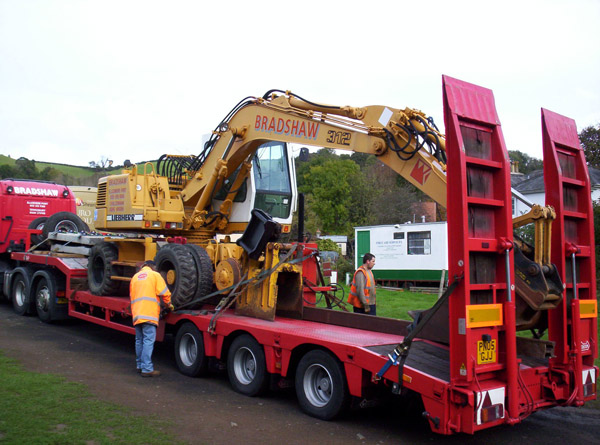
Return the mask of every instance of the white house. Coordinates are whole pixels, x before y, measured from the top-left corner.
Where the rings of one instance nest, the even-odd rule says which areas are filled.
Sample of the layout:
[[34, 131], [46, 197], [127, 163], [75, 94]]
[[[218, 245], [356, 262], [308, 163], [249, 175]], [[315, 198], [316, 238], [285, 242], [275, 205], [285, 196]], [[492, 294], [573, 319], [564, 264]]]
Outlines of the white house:
[[[536, 170], [526, 175], [520, 174], [512, 174], [511, 179], [512, 187], [519, 192], [534, 204], [545, 205], [545, 194], [543, 170]], [[590, 167], [588, 167], [591, 184], [591, 196], [593, 201], [600, 199], [600, 170]], [[513, 196], [512, 201], [513, 217], [519, 216], [527, 212], [530, 208], [525, 204]]]

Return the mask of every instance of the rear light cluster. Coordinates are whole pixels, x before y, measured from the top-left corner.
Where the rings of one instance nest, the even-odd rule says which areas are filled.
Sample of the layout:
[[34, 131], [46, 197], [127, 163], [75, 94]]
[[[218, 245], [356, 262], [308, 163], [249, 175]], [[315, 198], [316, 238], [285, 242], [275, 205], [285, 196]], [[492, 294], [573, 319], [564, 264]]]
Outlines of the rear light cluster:
[[585, 398], [596, 395], [596, 369], [594, 368], [588, 369], [583, 370], [582, 376], [583, 386], [583, 395]]
[[478, 425], [499, 420], [505, 417], [504, 399], [505, 399], [505, 387], [500, 387], [479, 392], [475, 392], [477, 404], [476, 403], [475, 418], [476, 424]]
[[596, 394], [596, 384], [594, 383], [583, 384], [583, 391], [584, 397], [588, 397], [592, 396]]
[[502, 404], [498, 404], [483, 408], [481, 412], [481, 423], [485, 423], [493, 421], [500, 419], [504, 417], [504, 408]]

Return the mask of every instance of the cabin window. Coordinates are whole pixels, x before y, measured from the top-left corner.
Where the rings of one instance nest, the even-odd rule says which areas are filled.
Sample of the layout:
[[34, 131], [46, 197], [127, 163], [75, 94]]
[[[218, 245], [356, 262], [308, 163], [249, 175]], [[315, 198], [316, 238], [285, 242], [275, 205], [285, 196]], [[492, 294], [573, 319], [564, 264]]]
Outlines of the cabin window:
[[431, 255], [431, 231], [424, 231], [422, 232], [408, 232], [408, 255]]

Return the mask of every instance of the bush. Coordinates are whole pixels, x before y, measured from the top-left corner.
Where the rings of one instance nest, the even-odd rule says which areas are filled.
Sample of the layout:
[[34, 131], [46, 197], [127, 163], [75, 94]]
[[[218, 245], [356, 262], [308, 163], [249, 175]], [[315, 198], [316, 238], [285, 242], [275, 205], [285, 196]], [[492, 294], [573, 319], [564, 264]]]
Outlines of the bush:
[[338, 281], [343, 282], [345, 279], [346, 272], [353, 276], [354, 271], [354, 267], [352, 262], [347, 259], [341, 256], [337, 262], [335, 267], [338, 273]]
[[338, 245], [334, 242], [328, 239], [320, 239], [316, 241], [319, 251], [323, 252], [326, 251], [331, 251], [336, 252], [341, 255], [341, 250]]

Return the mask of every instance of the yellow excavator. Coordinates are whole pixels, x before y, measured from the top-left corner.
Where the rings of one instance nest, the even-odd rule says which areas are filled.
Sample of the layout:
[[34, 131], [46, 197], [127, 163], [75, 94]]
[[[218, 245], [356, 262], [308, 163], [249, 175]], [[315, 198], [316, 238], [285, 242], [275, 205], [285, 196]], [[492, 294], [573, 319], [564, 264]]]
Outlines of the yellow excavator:
[[[445, 140], [431, 119], [417, 109], [398, 109], [386, 106], [344, 107], [313, 103], [288, 91], [271, 90], [261, 97], [249, 97], [238, 103], [216, 127], [198, 156], [162, 156], [156, 164], [146, 163], [143, 167], [131, 166], [120, 173], [99, 180], [95, 219], [96, 230], [122, 234], [107, 238], [92, 249], [88, 264], [89, 289], [96, 295], [112, 295], [122, 291], [140, 261], [154, 258], [172, 290], [176, 307], [195, 301], [216, 290], [228, 292], [238, 284], [254, 280], [254, 285], [244, 287], [236, 303], [238, 312], [269, 319], [273, 317], [276, 308], [294, 307], [301, 303], [302, 284], [300, 264], [289, 260], [298, 256], [295, 245], [276, 242], [280, 232], [289, 232], [296, 201], [295, 171], [287, 144], [298, 144], [372, 154], [442, 206], [446, 208]], [[562, 284], [549, 285], [544, 278], [553, 272], [548, 256], [530, 252], [549, 252], [552, 209], [542, 209], [542, 214], [519, 219], [518, 224], [537, 221], [536, 248], [529, 248], [524, 241], [515, 247], [524, 252], [516, 275], [521, 284], [516, 289], [526, 297], [517, 318], [524, 329], [544, 328], [540, 311], [557, 305], [562, 294]], [[234, 244], [228, 235], [243, 232], [243, 236]]]

